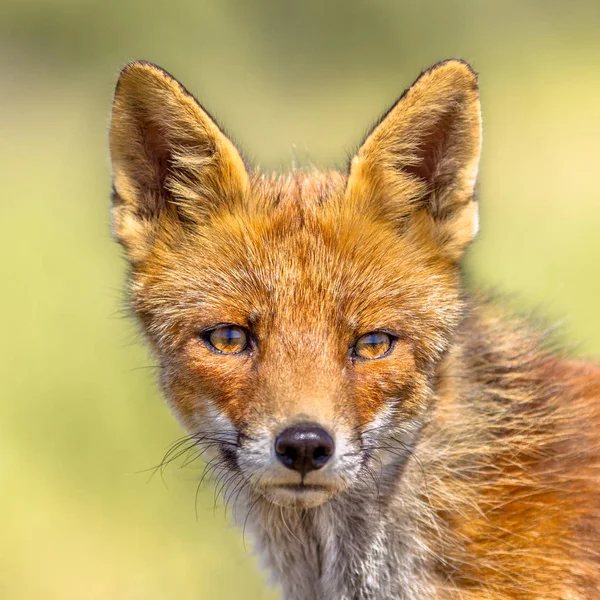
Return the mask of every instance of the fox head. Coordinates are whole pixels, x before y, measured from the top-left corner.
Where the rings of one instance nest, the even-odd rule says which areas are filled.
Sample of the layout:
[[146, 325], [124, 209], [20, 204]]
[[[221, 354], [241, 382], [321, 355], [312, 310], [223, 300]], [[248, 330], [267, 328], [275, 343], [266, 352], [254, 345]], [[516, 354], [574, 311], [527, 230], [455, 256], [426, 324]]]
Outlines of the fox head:
[[385, 465], [400, 461], [417, 438], [430, 408], [435, 369], [446, 351], [461, 316], [460, 258], [477, 231], [477, 208], [474, 193], [481, 143], [481, 119], [476, 75], [466, 63], [450, 59], [423, 73], [376, 125], [352, 159], [347, 172], [299, 172], [283, 177], [270, 177], [248, 169], [235, 146], [189, 92], [166, 72], [146, 62], [132, 62], [121, 72], [115, 95], [110, 135], [114, 190], [113, 213], [114, 233], [129, 259], [131, 301], [160, 364], [161, 384], [172, 409], [195, 442], [214, 453], [222, 468], [237, 473], [255, 494], [281, 505], [314, 506], [362, 485], [375, 457]]

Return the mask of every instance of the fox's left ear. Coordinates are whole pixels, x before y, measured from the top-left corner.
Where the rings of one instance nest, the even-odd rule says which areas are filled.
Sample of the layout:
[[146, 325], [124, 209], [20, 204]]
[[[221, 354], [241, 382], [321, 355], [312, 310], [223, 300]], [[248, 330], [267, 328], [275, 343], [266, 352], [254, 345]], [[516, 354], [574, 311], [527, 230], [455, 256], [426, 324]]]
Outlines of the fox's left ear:
[[418, 242], [433, 243], [444, 256], [453, 261], [460, 259], [465, 248], [475, 235], [478, 227], [477, 206], [474, 195], [481, 145], [481, 120], [477, 76], [467, 63], [457, 60], [449, 60], [434, 66], [419, 77], [383, 118], [367, 138], [352, 161], [346, 192], [347, 198], [355, 208], [376, 212], [380, 217], [394, 221], [406, 236], [412, 236]]

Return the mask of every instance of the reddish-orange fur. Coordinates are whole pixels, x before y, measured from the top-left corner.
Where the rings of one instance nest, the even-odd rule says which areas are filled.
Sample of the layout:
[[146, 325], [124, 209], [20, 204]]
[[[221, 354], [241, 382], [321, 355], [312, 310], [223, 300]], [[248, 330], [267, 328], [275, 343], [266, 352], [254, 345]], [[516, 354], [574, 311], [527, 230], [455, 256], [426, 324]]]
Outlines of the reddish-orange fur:
[[[456, 568], [451, 584], [460, 590], [459, 598], [593, 598], [599, 587], [600, 485], [599, 481], [600, 455], [598, 428], [600, 421], [600, 372], [595, 365], [563, 359], [540, 349], [541, 340], [527, 327], [518, 335], [513, 328], [496, 331], [497, 323], [490, 319], [487, 328], [480, 319], [476, 326], [481, 330], [448, 360], [459, 363], [442, 367], [440, 398], [434, 417], [438, 426], [454, 432], [458, 437], [453, 448], [440, 456], [449, 475], [438, 498], [431, 500], [448, 524], [449, 542], [437, 550]], [[468, 387], [477, 386], [495, 388], [507, 404], [501, 412], [482, 402], [469, 423], [458, 423], [466, 414], [460, 395], [469, 396]], [[465, 460], [470, 453], [481, 454], [468, 466], [476, 471], [456, 477], [454, 459]], [[483, 439], [472, 434], [474, 428], [489, 431]], [[470, 368], [470, 376], [460, 375]], [[470, 358], [460, 353], [472, 353]]]
[[[298, 172], [283, 178], [248, 171], [234, 146], [195, 100], [172, 77], [148, 63], [134, 63], [123, 70], [116, 96], [110, 139], [115, 188], [114, 226], [131, 264], [132, 304], [161, 363], [161, 381], [169, 402], [186, 428], [195, 435], [211, 422], [236, 434], [237, 470], [249, 480], [249, 499], [257, 514], [257, 535], [288, 598], [518, 599], [595, 598], [600, 591], [600, 369], [593, 364], [571, 361], [552, 351], [544, 333], [508, 316], [492, 302], [463, 293], [459, 259], [478, 229], [474, 188], [482, 136], [476, 76], [465, 63], [450, 60], [429, 70], [408, 90], [361, 146], [347, 173]], [[319, 423], [358, 454], [366, 452], [368, 469], [334, 481], [314, 480], [328, 490], [305, 501], [273, 492], [286, 475], [243, 465], [244, 441], [276, 435], [285, 425], [307, 419]], [[222, 323], [244, 327], [256, 340], [252, 351], [233, 357], [212, 352], [198, 333]], [[378, 360], [356, 360], [350, 351], [359, 336], [382, 329], [396, 338], [392, 353]], [[410, 452], [399, 462], [387, 452], [400, 434]], [[367, 489], [368, 477], [378, 477], [369, 451], [383, 468], [376, 497]], [[282, 525], [271, 517], [273, 502], [280, 505]], [[377, 435], [377, 447], [364, 448], [367, 435]], [[344, 541], [338, 527], [360, 537]], [[379, 585], [367, 575], [380, 567]], [[373, 521], [362, 520], [373, 506]]]

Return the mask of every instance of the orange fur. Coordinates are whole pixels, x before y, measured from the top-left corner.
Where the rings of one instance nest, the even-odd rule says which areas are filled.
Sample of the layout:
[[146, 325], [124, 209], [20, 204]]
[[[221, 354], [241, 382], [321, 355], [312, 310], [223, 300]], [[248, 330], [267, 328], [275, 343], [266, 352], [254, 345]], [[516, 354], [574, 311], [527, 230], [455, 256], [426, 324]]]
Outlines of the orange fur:
[[[474, 191], [481, 144], [481, 120], [476, 76], [466, 63], [446, 60], [428, 71], [407, 91], [369, 135], [350, 164], [349, 173], [297, 172], [287, 178], [248, 172], [237, 150], [192, 96], [165, 72], [147, 63], [133, 63], [124, 69], [116, 91], [110, 139], [114, 176], [114, 230], [131, 263], [130, 288], [133, 306], [161, 363], [161, 383], [174, 412], [193, 435], [218, 417], [235, 434], [238, 472], [245, 441], [275, 435], [283, 427], [301, 420], [316, 421], [349, 446], [363, 441], [379, 421], [389, 415], [373, 453], [396, 479], [382, 480], [378, 510], [400, 515], [412, 526], [421, 568], [412, 580], [397, 573], [398, 597], [477, 600], [594, 598], [600, 588], [600, 444], [600, 371], [596, 366], [566, 360], [549, 349], [544, 334], [503, 314], [493, 303], [466, 295], [461, 286], [460, 257], [478, 229]], [[230, 357], [213, 352], [199, 333], [224, 322], [245, 328], [254, 341], [247, 351]], [[355, 478], [315, 479], [327, 494], [295, 507], [317, 521], [321, 505], [341, 503], [363, 485], [363, 470]], [[359, 336], [374, 331], [387, 331], [395, 340], [391, 353], [377, 360], [357, 360], [350, 351]], [[270, 474], [245, 470], [258, 505], [287, 504], [271, 491], [287, 473]], [[342, 584], [324, 576], [313, 592], [326, 598], [345, 585], [359, 597], [387, 598], [386, 591], [366, 592], [349, 575]], [[410, 452], [401, 466], [385, 455], [399, 431], [410, 438]], [[296, 588], [284, 586], [290, 598], [313, 598]], [[354, 571], [367, 560], [357, 555]], [[390, 541], [389, 554], [400, 552]]]

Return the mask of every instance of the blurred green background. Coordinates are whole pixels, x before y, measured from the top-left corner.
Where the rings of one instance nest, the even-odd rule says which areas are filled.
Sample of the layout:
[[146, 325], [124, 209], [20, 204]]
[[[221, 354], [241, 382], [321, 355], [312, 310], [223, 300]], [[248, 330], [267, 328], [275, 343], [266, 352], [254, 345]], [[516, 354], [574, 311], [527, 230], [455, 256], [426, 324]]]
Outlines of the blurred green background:
[[201, 466], [167, 468], [163, 479], [139, 472], [154, 466], [181, 433], [154, 387], [154, 372], [132, 321], [124, 316], [122, 293], [125, 267], [118, 246], [111, 241], [108, 214], [110, 181], [107, 134], [112, 92], [121, 65], [139, 57], [159, 63], [184, 82], [225, 126], [253, 160], [266, 169], [289, 170], [294, 152], [301, 164], [342, 165], [375, 118], [430, 64], [451, 56], [465, 57], [480, 72], [484, 117], [484, 151], [480, 182], [482, 231], [468, 258], [473, 285], [494, 287], [512, 294], [518, 308], [537, 308], [560, 321], [583, 355], [600, 356], [600, 185], [600, 3], [596, 1], [505, 0], [501, 2], [437, 1], [250, 2], [185, 0], [129, 2], [110, 0], [2, 0], [0, 7], [0, 147], [2, 170], [0, 261], [2, 340], [0, 347], [0, 599], [274, 599], [238, 531], [227, 522], [222, 509], [213, 510], [213, 491], [208, 485], [193, 502]]

